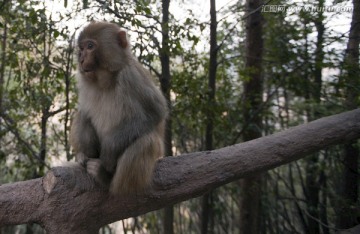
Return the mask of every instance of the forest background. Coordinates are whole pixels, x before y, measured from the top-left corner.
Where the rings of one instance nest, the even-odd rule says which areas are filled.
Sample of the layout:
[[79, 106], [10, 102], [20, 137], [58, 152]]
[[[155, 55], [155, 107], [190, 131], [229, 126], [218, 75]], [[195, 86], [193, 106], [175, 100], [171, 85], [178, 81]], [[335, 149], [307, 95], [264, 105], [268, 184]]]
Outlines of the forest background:
[[[135, 55], [152, 73], [155, 80], [168, 99], [171, 111], [166, 136], [166, 156], [174, 156], [186, 153], [215, 149], [267, 135], [326, 116], [357, 108], [359, 104], [360, 75], [359, 68], [360, 10], [358, 1], [327, 0], [311, 1], [276, 1], [244, 0], [214, 1], [168, 0], [110, 1], [60, 0], [48, 1], [4, 0], [0, 6], [0, 184], [41, 177], [52, 167], [74, 158], [68, 140], [71, 117], [76, 108], [76, 36], [83, 26], [91, 20], [105, 20], [114, 22], [128, 30]], [[200, 197], [160, 210], [102, 227], [101, 233], [238, 233], [244, 230], [253, 230], [246, 233], [331, 233], [360, 224], [358, 163], [359, 157], [359, 140], [321, 150], [305, 158], [254, 177], [227, 184]], [[44, 233], [38, 224], [2, 227], [0, 233]]]

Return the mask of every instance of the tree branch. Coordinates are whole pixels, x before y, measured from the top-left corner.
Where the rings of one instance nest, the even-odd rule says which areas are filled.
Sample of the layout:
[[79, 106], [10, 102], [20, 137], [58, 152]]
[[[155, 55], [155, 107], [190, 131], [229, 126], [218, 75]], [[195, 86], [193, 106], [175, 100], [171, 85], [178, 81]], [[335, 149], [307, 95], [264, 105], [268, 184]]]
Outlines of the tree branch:
[[48, 233], [98, 233], [99, 228], [104, 225], [118, 220], [142, 214], [201, 195], [209, 190], [241, 178], [254, 175], [301, 158], [311, 153], [327, 147], [360, 138], [360, 109], [324, 118], [271, 135], [247, 142], [212, 151], [192, 153], [176, 157], [167, 157], [158, 161], [153, 180], [153, 186], [144, 194], [116, 198], [109, 196], [107, 192], [96, 187], [90, 189], [81, 187], [81, 183], [86, 185], [91, 178], [86, 174], [71, 167], [55, 167], [42, 178], [0, 186], [0, 226], [5, 225], [36, 222], [43, 226]]

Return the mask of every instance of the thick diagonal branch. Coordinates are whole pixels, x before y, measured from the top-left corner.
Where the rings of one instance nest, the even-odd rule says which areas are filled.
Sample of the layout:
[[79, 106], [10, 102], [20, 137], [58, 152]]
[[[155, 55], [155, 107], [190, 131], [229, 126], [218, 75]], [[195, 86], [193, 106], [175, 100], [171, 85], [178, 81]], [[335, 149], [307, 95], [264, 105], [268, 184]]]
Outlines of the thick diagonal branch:
[[89, 177], [85, 174], [66, 167], [53, 168], [44, 178], [0, 186], [0, 225], [36, 222], [40, 224], [50, 233], [98, 233], [98, 229], [105, 224], [129, 217], [138, 215], [198, 196], [209, 190], [243, 177], [254, 175], [301, 158], [311, 153], [327, 147], [360, 138], [360, 109], [320, 119], [270, 136], [208, 152], [198, 152], [176, 157], [168, 157], [161, 160], [157, 164], [153, 180], [154, 185], [146, 194], [114, 198], [110, 197], [106, 191], [93, 187], [90, 191], [80, 186], [89, 182]]

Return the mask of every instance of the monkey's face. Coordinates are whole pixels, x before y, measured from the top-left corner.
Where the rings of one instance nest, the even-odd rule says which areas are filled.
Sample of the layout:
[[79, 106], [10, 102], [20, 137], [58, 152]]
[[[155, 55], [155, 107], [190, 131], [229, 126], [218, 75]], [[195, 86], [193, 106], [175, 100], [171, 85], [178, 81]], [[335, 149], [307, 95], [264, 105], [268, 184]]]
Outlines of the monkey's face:
[[131, 56], [130, 46], [128, 41], [126, 32], [120, 29], [117, 25], [103, 22], [93, 22], [86, 26], [80, 34], [78, 40], [78, 47], [79, 51], [78, 58], [78, 69], [82, 77], [90, 81], [103, 82], [109, 81], [109, 79], [115, 79], [117, 75], [126, 64], [130, 61]]
[[79, 50], [78, 59], [80, 72], [89, 78], [91, 78], [96, 74], [94, 74], [97, 68], [97, 61], [96, 57], [98, 46], [97, 42], [95, 40], [89, 39], [85, 39], [79, 42]]

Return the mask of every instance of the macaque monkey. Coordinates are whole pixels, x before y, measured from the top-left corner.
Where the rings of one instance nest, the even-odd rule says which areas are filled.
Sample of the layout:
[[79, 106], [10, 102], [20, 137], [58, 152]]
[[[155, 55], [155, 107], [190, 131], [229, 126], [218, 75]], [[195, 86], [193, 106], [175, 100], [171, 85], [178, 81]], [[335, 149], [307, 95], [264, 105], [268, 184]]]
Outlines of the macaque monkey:
[[149, 74], [131, 53], [127, 33], [114, 24], [103, 22], [92, 22], [82, 30], [78, 39], [78, 90], [79, 94], [78, 109], [72, 124], [70, 140], [76, 154], [76, 159], [98, 183], [107, 187], [111, 194], [125, 194], [142, 192], [150, 185], [154, 166], [159, 157], [164, 156], [163, 143], [165, 121], [167, 114], [167, 106], [166, 101], [161, 93], [153, 83]]

